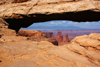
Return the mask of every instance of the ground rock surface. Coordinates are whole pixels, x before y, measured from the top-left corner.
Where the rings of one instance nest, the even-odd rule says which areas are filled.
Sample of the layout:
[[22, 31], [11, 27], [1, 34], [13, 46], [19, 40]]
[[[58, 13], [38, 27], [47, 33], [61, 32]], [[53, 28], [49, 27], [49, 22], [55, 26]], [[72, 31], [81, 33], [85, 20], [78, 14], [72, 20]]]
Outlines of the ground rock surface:
[[70, 44], [66, 44], [62, 46], [56, 46], [51, 43], [47, 41], [42, 41], [38, 42], [29, 40], [27, 40], [27, 37], [17, 36], [2, 36], [0, 39], [0, 67], [99, 67], [100, 65], [100, 47], [99, 49], [100, 45], [100, 34], [95, 33], [91, 33], [93, 34], [87, 35], [76, 37], [75, 40], [74, 38]]

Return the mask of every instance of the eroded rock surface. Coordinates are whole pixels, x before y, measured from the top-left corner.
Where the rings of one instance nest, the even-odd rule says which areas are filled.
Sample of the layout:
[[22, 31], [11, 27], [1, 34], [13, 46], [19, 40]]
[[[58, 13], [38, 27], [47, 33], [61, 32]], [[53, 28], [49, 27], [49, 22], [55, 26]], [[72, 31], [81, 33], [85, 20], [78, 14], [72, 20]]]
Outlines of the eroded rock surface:
[[99, 11], [100, 1], [98, 0], [95, 1], [91, 0], [4, 0], [0, 1], [1, 4], [2, 2], [4, 3], [0, 5], [0, 18], [6, 19], [4, 20], [9, 23], [9, 28], [16, 30], [18, 33], [18, 30], [22, 27], [27, 27], [34, 23], [47, 21], [56, 20], [68, 20], [81, 22], [88, 21], [100, 21], [100, 9]]
[[[1, 0], [0, 3], [1, 4], [2, 4], [1, 6], [0, 4], [0, 10], [1, 8], [0, 13], [0, 17], [6, 19], [10, 19], [14, 18], [19, 19], [25, 18], [26, 15], [28, 17], [37, 17], [37, 16], [33, 14], [45, 14], [43, 15], [52, 14], [60, 14], [64, 13], [75, 12], [88, 11], [88, 10], [96, 12], [96, 11], [100, 12], [99, 8], [98, 8], [100, 4], [99, 0], [98, 1], [92, 0]], [[3, 4], [1, 3], [6, 3], [8, 4]], [[10, 1], [10, 5], [9, 3]], [[24, 14], [25, 16], [23, 16]], [[67, 17], [66, 19], [68, 19]], [[31, 15], [33, 16], [30, 16]], [[98, 16], [97, 17], [98, 19]]]
[[9, 24], [1, 18], [0, 19], [0, 35], [10, 35], [8, 36], [12, 35], [10, 36], [15, 35], [16, 35], [16, 31], [11, 29], [8, 29], [8, 26]]
[[41, 32], [42, 31], [29, 30], [19, 30], [17, 34], [20, 36], [24, 36], [27, 37], [27, 40], [30, 40], [38, 42], [43, 41], [48, 41], [55, 45], [58, 45], [58, 43], [56, 39], [55, 38], [51, 38], [51, 37], [53, 34], [54, 33]]
[[81, 56], [85, 57], [92, 63], [96, 65], [100, 66], [100, 56], [99, 58], [100, 54], [100, 39], [99, 41], [100, 37], [100, 34], [94, 33], [90, 34], [89, 36], [85, 35], [77, 37], [70, 42], [72, 43], [68, 45], [67, 48], [73, 52], [79, 54]]
[[[7, 27], [3, 27], [1, 26], [1, 27], [0, 31], [0, 32], [4, 33], [2, 34], [4, 35], [0, 34], [0, 67], [100, 67], [100, 38], [100, 34], [94, 33], [87, 35], [79, 36], [72, 40], [70, 44], [66, 44], [62, 46], [55, 46], [54, 43], [56, 43], [55, 40], [51, 39], [53, 40], [48, 39], [48, 40], [40, 38], [37, 39], [40, 40], [41, 41], [35, 41], [36, 39], [34, 38], [30, 38], [30, 39], [27, 37], [12, 35], [7, 35], [5, 34], [6, 32], [3, 32], [1, 30], [5, 28], [5, 31], [9, 30], [8, 29]], [[2, 22], [1, 25], [2, 23], [5, 26], [6, 26], [6, 23]], [[15, 32], [13, 32], [9, 31], [11, 34]], [[30, 33], [32, 33], [32, 31], [27, 31]]]
[[38, 37], [36, 36], [41, 37], [46, 37], [46, 36], [43, 32], [39, 31], [31, 30], [19, 30], [17, 34], [20, 36], [33, 37]]
[[[37, 42], [31, 41], [26, 39], [26, 37], [14, 36], [4, 36], [0, 38], [0, 67], [27, 67], [25, 66], [30, 67], [57, 67], [55, 66], [60, 67], [99, 67], [100, 65], [100, 61], [99, 63], [100, 59], [99, 54], [100, 54], [99, 47], [100, 43], [99, 45], [100, 39], [99, 41], [100, 35], [95, 33], [93, 34], [88, 35], [90, 36], [86, 35], [77, 37], [73, 40], [72, 40], [71, 44], [67, 44], [63, 46], [58, 46], [58, 47], [53, 45], [52, 43], [45, 41]], [[10, 40], [6, 39], [9, 37]], [[81, 37], [81, 41], [80, 39]], [[94, 47], [96, 48], [93, 48]]]

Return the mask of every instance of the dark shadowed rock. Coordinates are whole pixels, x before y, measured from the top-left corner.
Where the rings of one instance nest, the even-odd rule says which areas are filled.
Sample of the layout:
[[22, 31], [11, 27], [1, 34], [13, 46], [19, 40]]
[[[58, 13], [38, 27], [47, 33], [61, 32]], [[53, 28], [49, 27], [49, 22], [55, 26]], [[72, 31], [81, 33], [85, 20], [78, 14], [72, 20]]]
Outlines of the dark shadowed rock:
[[12, 35], [10, 36], [15, 35], [16, 35], [16, 31], [8, 28], [8, 26], [9, 24], [1, 18], [0, 19], [0, 36], [5, 35], [10, 35], [8, 36]]

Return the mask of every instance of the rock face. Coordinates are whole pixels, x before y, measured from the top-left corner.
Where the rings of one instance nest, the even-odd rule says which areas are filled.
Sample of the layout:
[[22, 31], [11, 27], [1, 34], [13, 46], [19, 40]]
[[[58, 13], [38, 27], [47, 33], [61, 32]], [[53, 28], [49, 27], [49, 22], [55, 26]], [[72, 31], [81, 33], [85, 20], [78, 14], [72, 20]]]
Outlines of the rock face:
[[8, 26], [9, 24], [1, 18], [0, 19], [0, 28], [8, 28]]
[[90, 62], [99, 66], [100, 66], [100, 61], [99, 63], [100, 59], [100, 56], [99, 58], [100, 54], [100, 34], [94, 33], [90, 34], [89, 36], [85, 35], [77, 37], [70, 42], [72, 43], [68, 45], [67, 48], [73, 52], [78, 54], [82, 56], [87, 58]]
[[10, 25], [4, 21], [4, 20], [0, 18], [0, 35], [10, 35], [8, 36], [12, 35], [10, 36], [15, 35], [16, 35], [16, 31], [11, 29], [8, 29], [8, 25]]
[[19, 36], [23, 36], [30, 37], [46, 37], [46, 36], [43, 32], [39, 31], [29, 30], [19, 30], [18, 33]]
[[69, 42], [68, 34], [66, 32], [66, 36], [64, 42]]
[[59, 31], [59, 33], [58, 31], [56, 36], [63, 36], [62, 32]]
[[[100, 19], [100, 9], [99, 11], [100, 2], [97, 0], [98, 1], [88, 0], [81, 0], [83, 1], [77, 0], [79, 1], [75, 0], [1, 0], [0, 3], [1, 4], [0, 7], [0, 18], [2, 18], [9, 23], [9, 28], [12, 29], [16, 30], [18, 33], [18, 30], [22, 27], [27, 27], [34, 23], [47, 21], [54, 20], [68, 20], [81, 22], [82, 21], [99, 21]], [[87, 17], [84, 17], [85, 16]]]
[[44, 32], [44, 34], [45, 34], [47, 38], [52, 38], [53, 37], [53, 33], [51, 32]]
[[67, 43], [69, 43], [69, 40], [67, 32], [66, 35], [67, 36], [63, 36], [62, 32], [58, 32], [56, 36], [55, 37], [57, 40], [59, 46], [63, 45]]
[[54, 38], [45, 38], [41, 37], [37, 36], [39, 37], [28, 37], [28, 40], [39, 42], [42, 41], [46, 41], [50, 42], [55, 45], [58, 46], [58, 41]]
[[37, 42], [44, 41], [48, 41], [55, 45], [58, 45], [58, 43], [56, 39], [54, 38], [52, 38], [53, 33], [47, 32], [49, 33], [45, 32], [38, 31], [30, 30], [19, 30], [18, 33], [19, 36], [26, 36], [27, 38], [27, 40], [36, 41]]
[[0, 5], [7, 4], [16, 3], [20, 3], [29, 1], [31, 0], [0, 0]]
[[28, 41], [26, 37], [18, 36], [2, 36], [0, 39], [0, 67], [27, 67], [25, 66], [30, 67], [34, 67], [32, 66], [37, 67], [74, 67], [72, 66], [81, 67], [100, 67], [100, 56], [99, 58], [100, 54], [100, 34], [94, 33], [89, 35], [87, 35], [76, 37], [76, 38], [72, 40], [71, 44], [67, 44], [63, 46], [58, 46], [60, 47], [55, 46], [51, 43], [47, 41], [43, 41], [37, 42], [29, 40]]
[[[1, 6], [3, 7], [0, 8], [2, 13], [0, 13], [0, 17], [7, 16], [10, 18], [12, 18], [10, 17], [14, 18], [13, 14], [25, 14], [23, 15], [32, 14], [37, 14], [35, 13], [42, 14], [48, 14], [57, 13], [70, 12], [74, 12], [87, 10], [91, 10], [96, 8], [94, 3], [94, 5], [91, 4], [91, 0], [85, 0], [76, 2], [75, 0], [1, 0], [1, 2], [0, 3], [4, 5], [0, 5]], [[80, 6], [81, 8], [81, 9], [78, 7], [76, 6]], [[2, 3], [9, 3], [5, 5], [5, 4]], [[13, 9], [13, 6], [17, 6], [15, 7]], [[99, 5], [100, 3], [98, 3], [98, 7]], [[83, 6], [88, 5], [85, 7]], [[100, 1], [95, 1], [98, 2]], [[10, 7], [10, 11], [9, 9]], [[41, 12], [40, 10], [41, 8]], [[19, 16], [18, 18], [20, 18]], [[12, 4], [9, 4], [10, 3]], [[64, 7], [65, 6], [67, 7]], [[4, 7], [6, 8], [3, 8]], [[25, 10], [27, 11], [24, 11]]]
[[[63, 19], [63, 20], [67, 18], [67, 19], [80, 21], [84, 21], [88, 20], [91, 21], [96, 20], [100, 20], [100, 12], [98, 7], [90, 3], [92, 2], [88, 1], [84, 1], [72, 2], [67, 2], [70, 0], [63, 0], [63, 2], [60, 1], [62, 0], [42, 0], [38, 1], [38, 0], [29, 1], [22, 3], [16, 3], [11, 2], [10, 4], [4, 2], [6, 1], [7, 2], [9, 0], [3, 0], [1, 1], [0, 2], [0, 13], [0, 17], [4, 18], [9, 23], [9, 27], [8, 24], [4, 22], [0, 22], [0, 67], [74, 67], [100, 67], [100, 34], [94, 33], [87, 35], [77, 37], [70, 42], [72, 43], [61, 46], [56, 46], [51, 43], [47, 41], [42, 41], [38, 42], [30, 40], [31, 39], [27, 40], [29, 38], [20, 36], [16, 36], [15, 31], [16, 30], [20, 29], [22, 27], [26, 27], [31, 24], [35, 22], [51, 20], [56, 19], [54, 20], [61, 19], [59, 20]], [[20, 0], [20, 2], [24, 2], [21, 0]], [[79, 11], [84, 11], [82, 12], [77, 12]], [[60, 15], [62, 14], [60, 13], [66, 13], [64, 14]], [[47, 14], [51, 14], [52, 15], [47, 15]], [[15, 30], [12, 30], [12, 29], [16, 29]], [[2, 2], [3, 2], [5, 3], [1, 3]], [[85, 11], [88, 10], [90, 11]], [[73, 13], [76, 12], [78, 13]], [[25, 1], [27, 0], [23, 0]], [[97, 2], [99, 2], [98, 0]], [[12, 28], [10, 29], [8, 28]], [[99, 12], [96, 12], [97, 11]], [[57, 13], [59, 14], [56, 14]], [[85, 16], [87, 17], [84, 17]], [[31, 21], [32, 20], [34, 21]], [[8, 36], [9, 35], [11, 36]]]
[[58, 40], [57, 38], [58, 43], [63, 42], [63, 36], [59, 35]]
[[[44, 42], [39, 36], [38, 41], [34, 41], [36, 40], [35, 38], [12, 35], [9, 36], [5, 34], [6, 32], [2, 32], [1, 30], [1, 29], [5, 28], [5, 31], [9, 28], [3, 26], [9, 25], [4, 22], [2, 22], [1, 24], [0, 22], [1, 27], [0, 31], [3, 34], [0, 34], [0, 67], [31, 67], [62, 67], [74, 67], [72, 66], [81, 67], [100, 67], [100, 38], [100, 34], [94, 33], [87, 35], [79, 36], [72, 40], [70, 44], [66, 44], [62, 46], [56, 46], [52, 44], [56, 43], [58, 43], [54, 41], [56, 40], [51, 39], [53, 40], [49, 39], [47, 41], [44, 37]], [[15, 32], [12, 32], [10, 28], [9, 31], [11, 34]], [[30, 31], [27, 32], [31, 33]], [[39, 30], [38, 32], [40, 32]]]

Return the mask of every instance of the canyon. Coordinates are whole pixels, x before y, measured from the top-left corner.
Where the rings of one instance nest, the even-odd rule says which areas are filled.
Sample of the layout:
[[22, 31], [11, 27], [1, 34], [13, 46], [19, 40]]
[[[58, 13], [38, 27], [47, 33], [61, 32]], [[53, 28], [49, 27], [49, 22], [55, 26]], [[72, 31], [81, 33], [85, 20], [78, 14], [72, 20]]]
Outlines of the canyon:
[[9, 22], [9, 28], [12, 29], [16, 30], [18, 33], [18, 30], [22, 27], [27, 27], [34, 23], [42, 22], [46, 21], [57, 20], [68, 20], [80, 22], [91, 21], [99, 21], [100, 19], [100, 12], [99, 7], [100, 3], [99, 0], [84, 0], [80, 1], [80, 0], [79, 1], [73, 0], [51, 0], [53, 1], [49, 0], [19, 0], [21, 1], [17, 0], [1, 0], [0, 3], [1, 4], [0, 7], [1, 11], [0, 9], [0, 18], [6, 19], [5, 20], [8, 24]]
[[[69, 42], [71, 43], [67, 43], [61, 46], [57, 46], [60, 45], [58, 43], [54, 38], [54, 36], [49, 36], [48, 33], [44, 33], [40, 31], [34, 31], [26, 30], [28, 31], [22, 30], [18, 35], [18, 31], [20, 31], [20, 28], [23, 27], [27, 27], [34, 23], [42, 22], [46, 21], [55, 20], [68, 20], [80, 22], [91, 21], [99, 21], [100, 19], [100, 1], [98, 0], [81, 0], [83, 1], [77, 0], [1, 0], [0, 3], [0, 67], [100, 67], [100, 33], [92, 33], [88, 35], [83, 35], [75, 37], [74, 39]], [[59, 36], [57, 34], [58, 40], [59, 42], [63, 42], [63, 34], [62, 36], [61, 32], [58, 32]], [[66, 34], [66, 38], [64, 41], [68, 41], [68, 34]], [[51, 37], [54, 39], [48, 38], [46, 38], [46, 36]], [[59, 45], [56, 45], [54, 44], [58, 44]]]
[[[0, 22], [0, 67], [99, 67], [100, 65], [100, 33], [92, 33], [89, 35], [84, 35], [75, 37], [70, 43], [67, 43], [61, 46], [54, 45], [53, 43], [47, 40], [41, 39], [46, 37], [43, 32], [39, 31], [25, 30], [19, 30], [20, 32], [19, 34], [14, 30], [8, 28], [8, 26], [9, 24], [2, 19]], [[40, 41], [33, 40], [29, 37], [39, 37]], [[59, 36], [63, 36], [61, 32], [58, 32], [57, 36], [55, 36], [59, 38]], [[66, 38], [68, 37], [68, 34], [66, 34]], [[65, 39], [65, 41], [69, 41], [66, 39]], [[58, 40], [61, 41], [63, 41], [62, 40]], [[29, 33], [31, 34], [26, 34]], [[8, 30], [10, 31], [7, 31]], [[23, 34], [25, 35], [22, 35]]]

